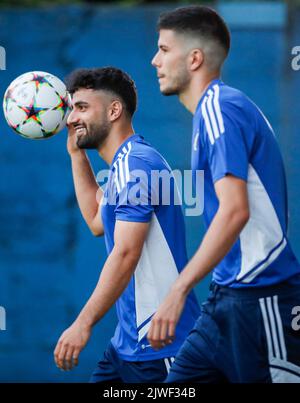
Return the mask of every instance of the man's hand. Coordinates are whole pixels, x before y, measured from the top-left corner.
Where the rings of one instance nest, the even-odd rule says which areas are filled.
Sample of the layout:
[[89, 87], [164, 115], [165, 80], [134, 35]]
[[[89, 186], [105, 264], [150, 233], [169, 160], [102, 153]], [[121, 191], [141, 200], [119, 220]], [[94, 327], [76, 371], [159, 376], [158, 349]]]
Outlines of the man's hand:
[[78, 365], [78, 358], [81, 351], [85, 346], [90, 338], [92, 328], [85, 326], [76, 320], [70, 327], [63, 332], [56, 346], [54, 353], [54, 359], [58, 367], [63, 370], [71, 370], [73, 367]]
[[68, 153], [71, 155], [78, 152], [85, 152], [77, 146], [77, 138], [76, 129], [73, 124], [67, 124], [68, 131], [67, 148]]
[[101, 218], [101, 202], [103, 195], [103, 191], [98, 185], [86, 153], [84, 149], [80, 149], [77, 145], [78, 136], [76, 132], [76, 128], [81, 127], [76, 123], [74, 124], [68, 124], [68, 129], [67, 150], [71, 158], [71, 163], [76, 196], [80, 209], [84, 219], [94, 236], [103, 236], [104, 230]]
[[180, 317], [183, 310], [186, 298], [186, 295], [177, 289], [178, 288], [173, 287], [169, 294], [161, 305], [156, 313], [152, 318], [150, 328], [147, 336], [148, 340], [153, 348], [157, 350], [163, 347], [168, 344], [172, 343], [175, 337], [175, 329]]

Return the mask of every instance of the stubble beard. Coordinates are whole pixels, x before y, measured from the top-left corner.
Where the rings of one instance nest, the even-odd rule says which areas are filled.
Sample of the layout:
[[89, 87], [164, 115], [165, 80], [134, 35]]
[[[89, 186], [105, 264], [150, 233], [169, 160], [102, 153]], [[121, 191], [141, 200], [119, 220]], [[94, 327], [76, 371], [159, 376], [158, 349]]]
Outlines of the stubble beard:
[[187, 71], [184, 65], [178, 71], [176, 76], [172, 79], [172, 81], [169, 86], [164, 89], [161, 90], [161, 93], [166, 96], [179, 95], [184, 92], [188, 85], [190, 81]]
[[86, 126], [87, 134], [78, 137], [77, 144], [78, 148], [83, 149], [99, 149], [105, 141], [109, 134], [111, 129], [111, 125], [108, 121], [104, 121], [100, 124], [90, 124], [87, 128]]

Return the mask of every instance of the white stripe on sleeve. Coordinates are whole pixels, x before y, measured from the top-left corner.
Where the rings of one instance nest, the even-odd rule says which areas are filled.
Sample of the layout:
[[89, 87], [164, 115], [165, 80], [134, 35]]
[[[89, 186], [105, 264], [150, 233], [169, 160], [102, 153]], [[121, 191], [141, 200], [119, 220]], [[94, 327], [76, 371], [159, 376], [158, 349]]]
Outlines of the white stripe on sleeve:
[[213, 86], [215, 92], [214, 101], [214, 106], [216, 113], [217, 118], [221, 134], [225, 132], [224, 124], [223, 119], [220, 108], [219, 101], [219, 87], [217, 84]]
[[212, 145], [213, 145], [215, 141], [212, 130], [211, 126], [207, 112], [206, 108], [207, 98], [208, 100], [207, 96], [206, 96], [203, 101], [201, 106], [202, 114], [204, 118], [206, 128], [209, 138], [210, 141]]
[[209, 90], [208, 93], [209, 95], [207, 103], [208, 112], [212, 126], [213, 132], [215, 139], [219, 138], [220, 136], [219, 130], [216, 119], [212, 104], [214, 94], [213, 91]]

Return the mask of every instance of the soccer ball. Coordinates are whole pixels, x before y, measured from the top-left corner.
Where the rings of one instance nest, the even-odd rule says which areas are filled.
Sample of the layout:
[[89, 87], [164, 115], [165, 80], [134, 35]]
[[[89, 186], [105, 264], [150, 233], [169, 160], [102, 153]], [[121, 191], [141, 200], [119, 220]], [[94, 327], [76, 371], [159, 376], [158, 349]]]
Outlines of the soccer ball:
[[65, 84], [55, 76], [49, 73], [36, 71], [23, 74], [17, 78], [10, 84], [5, 93], [3, 103], [4, 114], [7, 122], [17, 133], [26, 138], [33, 139], [44, 139], [52, 136], [62, 130], [65, 126], [70, 110], [70, 102], [67, 90]]

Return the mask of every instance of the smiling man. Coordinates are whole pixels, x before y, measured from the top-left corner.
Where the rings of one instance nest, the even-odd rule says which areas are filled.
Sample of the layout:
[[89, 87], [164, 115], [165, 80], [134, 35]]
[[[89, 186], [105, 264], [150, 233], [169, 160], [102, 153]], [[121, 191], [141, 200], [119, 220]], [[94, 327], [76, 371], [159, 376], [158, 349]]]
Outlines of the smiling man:
[[[76, 195], [81, 212], [92, 233], [96, 236], [104, 235], [108, 254], [96, 288], [73, 324], [61, 335], [54, 352], [56, 365], [63, 369], [70, 369], [77, 364], [79, 354], [89, 340], [92, 328], [116, 302], [118, 324], [114, 335], [91, 377], [91, 382], [159, 382], [164, 380], [175, 355], [199, 314], [199, 308], [194, 295], [189, 295], [179, 327], [178, 336], [175, 342], [163, 351], [155, 351], [149, 344], [146, 337], [151, 317], [186, 263], [185, 232], [181, 206], [176, 205], [172, 197], [169, 205], [164, 205], [161, 197], [151, 185], [151, 171], [166, 171], [171, 174], [171, 169], [161, 155], [133, 131], [132, 118], [136, 108], [137, 97], [134, 83], [125, 72], [112, 67], [97, 69], [84, 69], [73, 72], [69, 80], [68, 89], [72, 96], [73, 108], [68, 118], [69, 131], [67, 148], [70, 155]], [[97, 184], [85, 150], [94, 148], [110, 167], [108, 180], [104, 194]], [[173, 195], [176, 189], [173, 181], [168, 191]]]
[[220, 77], [222, 67], [230, 49], [230, 33], [223, 19], [211, 8], [200, 6], [189, 6], [162, 14], [158, 23], [159, 36], [158, 51], [151, 62], [157, 71], [160, 89], [164, 95], [178, 95], [181, 102], [193, 115], [193, 130], [191, 163], [193, 171], [204, 170], [204, 184], [205, 194], [204, 215], [207, 231], [198, 250], [175, 282], [170, 292], [152, 319], [148, 337], [153, 347], [159, 349], [174, 339], [176, 325], [181, 315], [186, 298], [191, 289], [209, 273], [213, 270], [213, 279], [210, 296], [204, 304], [196, 325], [177, 355], [167, 380], [171, 382], [191, 381], [206, 382], [300, 382], [300, 334], [291, 327], [293, 307], [300, 303], [300, 267], [287, 238], [287, 201], [286, 182], [283, 163], [275, 136], [269, 123], [258, 107], [241, 92], [225, 84]]

